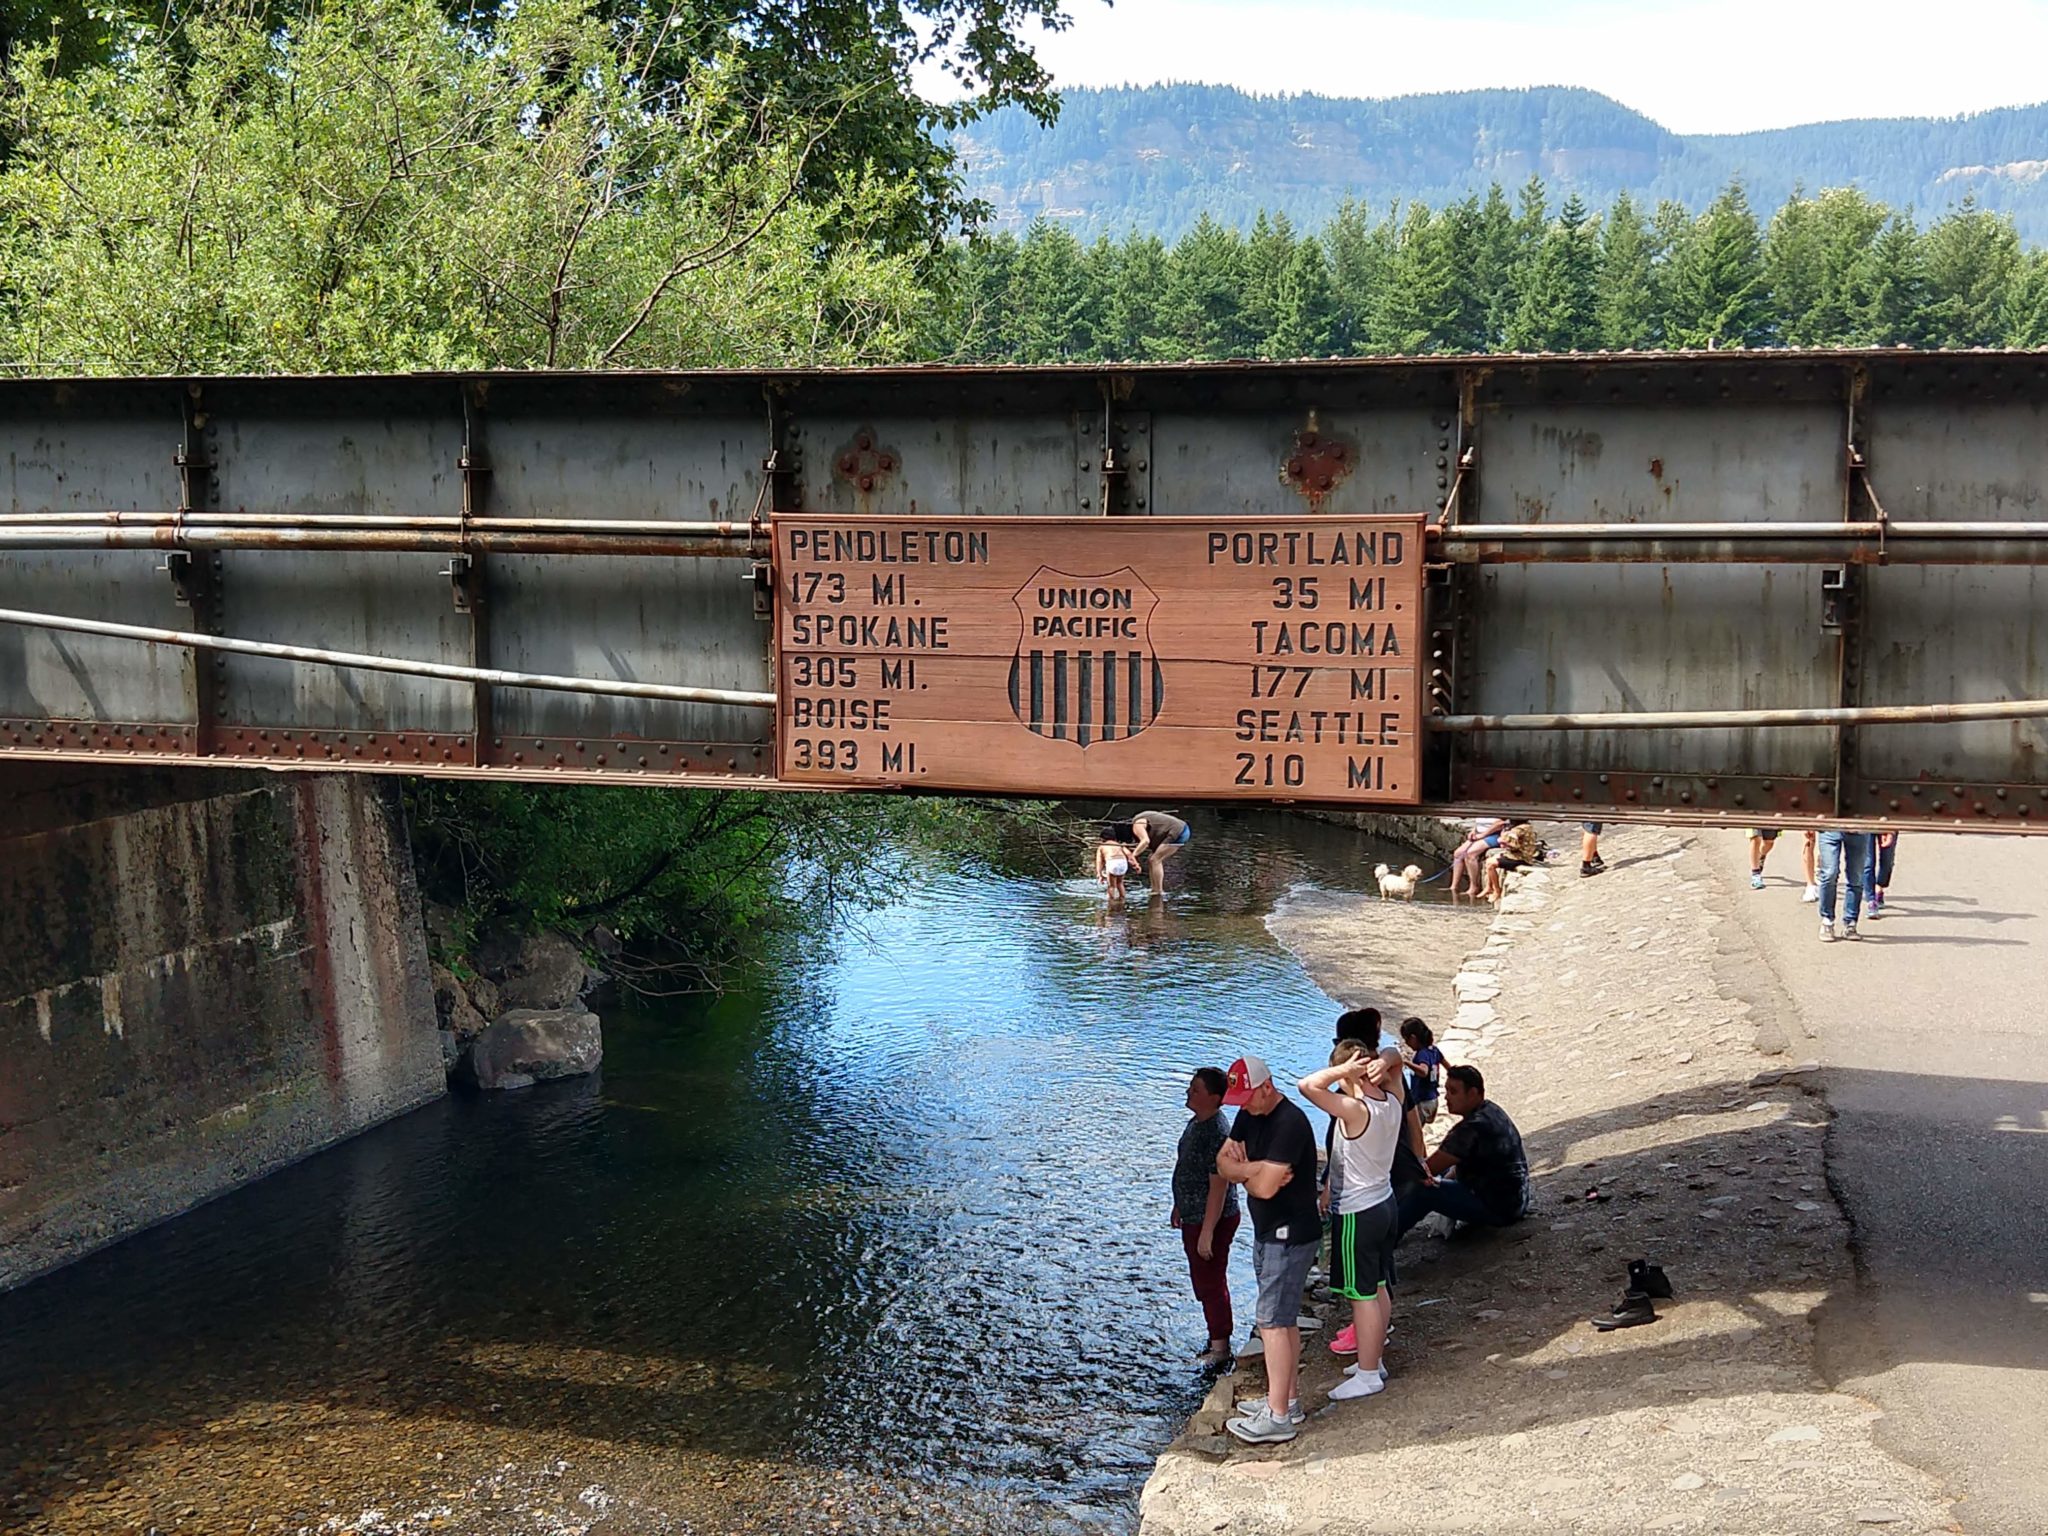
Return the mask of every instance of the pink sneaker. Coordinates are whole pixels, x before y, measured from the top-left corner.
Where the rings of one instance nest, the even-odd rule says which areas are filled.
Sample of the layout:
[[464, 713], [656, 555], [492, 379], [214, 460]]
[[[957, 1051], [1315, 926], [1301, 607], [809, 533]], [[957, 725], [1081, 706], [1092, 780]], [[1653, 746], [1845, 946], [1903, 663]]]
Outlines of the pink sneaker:
[[1355, 1325], [1347, 1325], [1331, 1339], [1329, 1347], [1334, 1354], [1343, 1355], [1357, 1355], [1357, 1346]]

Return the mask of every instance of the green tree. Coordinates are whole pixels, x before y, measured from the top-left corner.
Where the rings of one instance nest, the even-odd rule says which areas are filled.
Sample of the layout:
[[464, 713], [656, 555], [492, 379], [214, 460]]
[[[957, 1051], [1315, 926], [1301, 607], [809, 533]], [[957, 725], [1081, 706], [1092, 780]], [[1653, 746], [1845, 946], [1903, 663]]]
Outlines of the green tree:
[[1682, 348], [1761, 346], [1770, 339], [1773, 319], [1759, 228], [1740, 185], [1730, 185], [1695, 223], [1690, 240], [1672, 257], [1666, 294], [1665, 333], [1670, 345]]
[[1269, 217], [1262, 209], [1243, 245], [1242, 319], [1245, 335], [1260, 348], [1275, 334], [1279, 324], [1282, 282], [1294, 254], [1295, 237], [1292, 225], [1284, 214]]
[[1167, 355], [1162, 337], [1162, 304], [1169, 278], [1170, 252], [1157, 235], [1132, 233], [1117, 250], [1113, 282], [1105, 302], [1101, 355], [1112, 360], [1142, 361]]
[[1268, 356], [1283, 358], [1322, 357], [1337, 351], [1338, 313], [1329, 270], [1320, 242], [1311, 235], [1298, 241], [1279, 280], [1276, 323], [1265, 350]]
[[1375, 221], [1365, 206], [1347, 198], [1322, 233], [1321, 242], [1326, 251], [1337, 314], [1337, 346], [1348, 355], [1371, 349], [1378, 294], [1393, 259], [1394, 238], [1390, 221]]
[[1765, 243], [1765, 269], [1780, 320], [1780, 340], [1797, 348], [1850, 345], [1859, 337], [1860, 316], [1868, 304], [1873, 249], [1891, 210], [1866, 198], [1854, 188], [1832, 189], [1811, 200], [1795, 195], [1773, 219]]
[[1094, 355], [1100, 306], [1083, 251], [1076, 237], [1064, 226], [1042, 219], [1035, 221], [1022, 242], [1009, 298], [1020, 338], [1019, 360], [1029, 363], [1075, 361]]
[[1920, 241], [1928, 293], [1926, 320], [1928, 341], [1936, 347], [1976, 347], [2000, 345], [2005, 335], [2007, 293], [2019, 267], [2019, 240], [2010, 219], [1978, 208], [1968, 197], [1954, 212], [1930, 226]]
[[1249, 356], [1254, 348], [1244, 323], [1244, 261], [1242, 241], [1235, 231], [1204, 215], [1174, 248], [1169, 268], [1163, 311], [1164, 331], [1173, 357], [1217, 359]]
[[688, 118], [649, 98], [644, 62], [662, 38], [605, 24], [582, 0], [530, 0], [502, 18], [488, 47], [423, 0], [338, 0], [280, 31], [233, 13], [189, 22], [177, 43], [142, 34], [117, 63], [56, 75], [47, 48], [22, 52], [12, 75], [21, 139], [0, 184], [13, 329], [4, 352], [32, 366], [139, 371], [310, 371], [503, 366], [654, 366], [845, 361], [900, 355], [909, 346], [921, 293], [917, 263], [887, 248], [906, 188], [851, 178], [825, 203], [805, 199], [805, 168], [821, 125], [794, 117], [763, 124], [726, 65], [692, 66]]
[[1459, 350], [1482, 352], [1502, 347], [1515, 310], [1518, 251], [1517, 225], [1501, 185], [1495, 181], [1472, 216], [1468, 238], [1467, 287], [1462, 300], [1458, 342]]
[[1655, 240], [1634, 202], [1626, 192], [1619, 195], [1602, 222], [1599, 288], [1595, 308], [1597, 334], [1600, 346], [1614, 350], [1637, 350], [1655, 346], [1658, 332], [1654, 266]]
[[925, 355], [993, 362], [1018, 361], [1023, 345], [1011, 299], [1021, 252], [1016, 238], [1007, 231], [997, 236], [968, 238], [951, 248], [955, 256], [948, 271], [940, 275], [942, 291], [948, 298], [947, 313], [954, 327], [951, 345], [934, 345]]
[[1875, 240], [1858, 279], [1853, 339], [1862, 346], [1925, 345], [1928, 334], [1928, 285], [1919, 235], [1909, 214], [1893, 215]]
[[1565, 351], [1589, 348], [1597, 339], [1599, 284], [1597, 232], [1589, 225], [1587, 208], [1575, 192], [1569, 196], [1555, 225], [1546, 233], [1540, 251], [1523, 284], [1518, 310], [1509, 331], [1508, 346], [1510, 351]]
[[1459, 289], [1460, 266], [1450, 220], [1434, 215], [1425, 203], [1409, 204], [1381, 290], [1373, 330], [1377, 348], [1403, 355], [1449, 350], [1454, 346], [1461, 305]]
[[2048, 251], [2036, 249], [2025, 257], [2010, 286], [2007, 299], [2005, 344], [2013, 347], [2034, 348], [2048, 347]]

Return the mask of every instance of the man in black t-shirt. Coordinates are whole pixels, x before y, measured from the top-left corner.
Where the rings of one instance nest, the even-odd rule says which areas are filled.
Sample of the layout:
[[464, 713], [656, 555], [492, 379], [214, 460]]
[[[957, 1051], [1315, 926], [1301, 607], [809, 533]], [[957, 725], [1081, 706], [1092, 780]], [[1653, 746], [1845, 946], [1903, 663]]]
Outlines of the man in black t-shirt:
[[1484, 1078], [1477, 1067], [1461, 1065], [1447, 1069], [1443, 1092], [1444, 1106], [1460, 1119], [1425, 1165], [1434, 1181], [1412, 1187], [1399, 1196], [1400, 1231], [1402, 1236], [1425, 1215], [1436, 1211], [1458, 1222], [1497, 1227], [1512, 1224], [1528, 1213], [1531, 1196], [1526, 1156], [1518, 1129], [1503, 1110], [1485, 1097]]
[[1258, 1292], [1256, 1319], [1264, 1350], [1268, 1392], [1265, 1402], [1244, 1417], [1230, 1419], [1225, 1428], [1247, 1443], [1272, 1443], [1294, 1439], [1301, 1418], [1296, 1391], [1301, 1343], [1298, 1322], [1307, 1274], [1320, 1245], [1321, 1225], [1316, 1199], [1317, 1167], [1315, 1139], [1306, 1114], [1274, 1086], [1270, 1069], [1262, 1059], [1247, 1056], [1232, 1064], [1224, 1103], [1240, 1107], [1230, 1135], [1217, 1159], [1217, 1171], [1229, 1182], [1245, 1186], [1255, 1232], [1253, 1253]]

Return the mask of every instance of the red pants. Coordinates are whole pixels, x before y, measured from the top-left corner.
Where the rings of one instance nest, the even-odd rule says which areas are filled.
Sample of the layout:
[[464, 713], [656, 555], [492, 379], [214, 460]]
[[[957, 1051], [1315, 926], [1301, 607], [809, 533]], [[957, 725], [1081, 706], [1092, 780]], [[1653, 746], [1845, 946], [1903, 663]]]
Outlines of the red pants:
[[1199, 1221], [1183, 1224], [1181, 1231], [1194, 1295], [1203, 1307], [1209, 1338], [1213, 1340], [1229, 1340], [1233, 1332], [1233, 1311], [1227, 1276], [1228, 1256], [1240, 1220], [1235, 1213], [1226, 1213], [1219, 1221], [1213, 1236], [1211, 1259], [1202, 1259], [1197, 1250], [1201, 1227]]

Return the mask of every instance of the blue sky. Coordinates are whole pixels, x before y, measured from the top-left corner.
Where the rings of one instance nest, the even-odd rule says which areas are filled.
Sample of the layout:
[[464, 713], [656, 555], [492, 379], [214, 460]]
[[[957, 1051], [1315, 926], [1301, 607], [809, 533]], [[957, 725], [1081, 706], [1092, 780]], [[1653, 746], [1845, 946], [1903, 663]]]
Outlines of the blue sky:
[[1043, 39], [1040, 53], [1064, 85], [1110, 85], [1178, 80], [1228, 84], [1263, 93], [1302, 91], [1372, 97], [1494, 86], [1579, 85], [1601, 91], [1681, 132], [1731, 132], [1850, 117], [1946, 115], [2048, 100], [2048, 0], [1955, 0], [1940, 5], [1896, 0], [1688, 0], [1626, 4], [1613, 0], [1443, 0], [1431, 6], [1416, 0], [1116, 0], [1068, 0], [1074, 27]]

